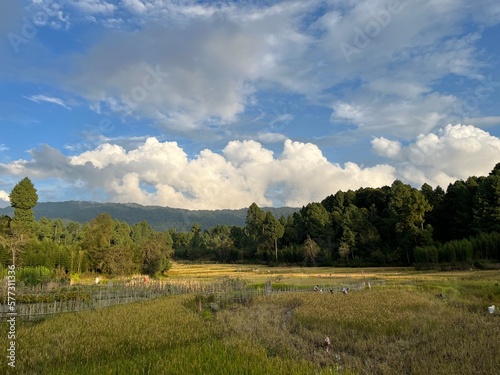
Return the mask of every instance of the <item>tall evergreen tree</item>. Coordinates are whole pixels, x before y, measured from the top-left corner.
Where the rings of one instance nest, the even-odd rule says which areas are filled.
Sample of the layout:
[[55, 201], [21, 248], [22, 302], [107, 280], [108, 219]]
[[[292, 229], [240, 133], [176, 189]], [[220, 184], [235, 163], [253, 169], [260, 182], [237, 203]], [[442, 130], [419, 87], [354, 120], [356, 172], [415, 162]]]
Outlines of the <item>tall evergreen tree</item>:
[[21, 251], [27, 239], [35, 234], [36, 223], [33, 211], [33, 207], [35, 207], [38, 201], [38, 197], [37, 192], [33, 184], [29, 178], [26, 177], [15, 185], [9, 196], [11, 205], [14, 209], [14, 216], [12, 221], [10, 224], [11, 239], [10, 244], [10, 250], [12, 254], [12, 264], [16, 264], [16, 256], [19, 251]]
[[33, 209], [36, 205], [38, 201], [37, 191], [29, 178], [26, 177], [15, 185], [9, 196], [11, 205], [14, 209], [13, 226], [19, 226], [31, 233], [34, 231], [35, 219]]
[[[424, 195], [418, 190], [413, 188], [409, 185], [404, 184], [397, 179], [391, 186], [391, 193], [388, 207], [391, 214], [391, 218], [394, 222], [395, 231], [399, 239], [399, 248], [401, 255], [405, 255], [407, 265], [412, 263], [411, 255], [413, 254], [413, 248], [418, 245], [419, 238], [423, 236], [424, 229], [425, 213], [432, 209]], [[406, 261], [403, 257], [399, 260]]]
[[260, 209], [256, 203], [252, 203], [247, 212], [246, 221], [245, 219], [246, 226], [246, 230], [249, 236], [256, 239], [263, 234], [263, 224], [265, 219], [266, 213], [261, 209]]
[[272, 213], [269, 210], [266, 214], [263, 224], [263, 228], [265, 236], [267, 237], [265, 242], [270, 242], [274, 248], [275, 257], [275, 261], [278, 262], [278, 247], [277, 242], [284, 234], [284, 228], [280, 221], [276, 219]]

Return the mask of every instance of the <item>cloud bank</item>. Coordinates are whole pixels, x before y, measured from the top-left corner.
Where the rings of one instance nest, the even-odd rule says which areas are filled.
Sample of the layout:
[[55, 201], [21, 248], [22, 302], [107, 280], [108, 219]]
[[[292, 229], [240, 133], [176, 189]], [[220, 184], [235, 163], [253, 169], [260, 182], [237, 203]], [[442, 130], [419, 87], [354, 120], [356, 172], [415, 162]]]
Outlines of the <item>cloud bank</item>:
[[360, 187], [378, 187], [391, 184], [397, 178], [420, 188], [424, 181], [434, 186], [440, 185], [445, 188], [449, 183], [475, 175], [486, 175], [500, 159], [500, 139], [471, 125], [449, 125], [434, 133], [423, 134], [407, 145], [381, 137], [372, 139], [373, 152], [387, 159], [387, 163], [366, 167], [350, 162], [342, 166], [328, 161], [316, 144], [284, 140], [281, 153], [276, 154], [255, 140], [230, 141], [219, 154], [206, 148], [192, 158], [175, 142], [162, 142], [152, 136], [137, 147], [128, 149], [114, 143], [105, 143], [92, 150], [68, 157], [58, 150], [45, 146], [31, 151], [32, 160], [19, 160], [6, 164], [0, 164], [0, 173], [12, 176], [30, 175], [35, 181], [55, 180], [60, 188], [74, 191], [83, 190], [94, 192], [104, 200], [116, 202], [134, 202], [146, 205], [156, 205], [192, 209], [215, 209], [248, 207], [253, 201], [262, 206], [301, 206], [313, 201], [319, 201], [339, 190], [356, 189]]
[[128, 151], [119, 145], [106, 143], [93, 150], [70, 157], [63, 156], [59, 151], [46, 146], [32, 152], [33, 159], [29, 161], [21, 160], [5, 165], [0, 165], [0, 171], [16, 175], [30, 174], [37, 179], [51, 178], [55, 176], [66, 184], [103, 191], [107, 200], [117, 202], [134, 202], [147, 205], [157, 205], [193, 209], [247, 208], [253, 201], [262, 206], [282, 205], [297, 206], [325, 197], [336, 189], [348, 189], [363, 185], [381, 186], [390, 183], [394, 177], [393, 168], [387, 165], [381, 165], [370, 168], [363, 168], [353, 163], [346, 163], [344, 167], [328, 162], [317, 145], [286, 140], [281, 154], [276, 156], [256, 141], [230, 141], [220, 154], [206, 149], [191, 159], [175, 142], [161, 142], [151, 136], [139, 147]]
[[435, 133], [423, 134], [419, 135], [416, 140], [403, 147], [398, 141], [392, 141], [381, 137], [372, 139], [372, 147], [377, 154], [392, 160], [391, 164], [395, 166], [401, 179], [417, 186], [427, 183], [433, 186], [439, 185], [445, 189], [449, 183], [459, 179], [465, 179], [471, 176], [478, 176], [487, 175], [500, 160], [500, 139], [472, 125], [454, 125], [449, 124]]

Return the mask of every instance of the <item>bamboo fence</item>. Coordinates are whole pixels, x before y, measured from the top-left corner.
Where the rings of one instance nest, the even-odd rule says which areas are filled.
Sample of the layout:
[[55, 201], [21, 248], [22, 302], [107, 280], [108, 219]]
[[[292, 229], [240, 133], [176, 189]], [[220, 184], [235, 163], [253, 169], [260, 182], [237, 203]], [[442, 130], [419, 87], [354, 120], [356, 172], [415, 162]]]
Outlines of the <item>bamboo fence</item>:
[[[7, 291], [5, 285], [0, 292], [0, 319], [5, 320], [15, 315], [17, 319], [35, 320], [56, 314], [77, 312], [148, 300], [164, 296], [187, 294], [194, 294], [204, 296], [212, 296], [214, 301], [218, 304], [231, 303], [244, 303], [255, 296], [282, 293], [312, 292], [314, 288], [277, 284], [273, 285], [269, 280], [264, 287], [249, 287], [242, 279], [224, 279], [210, 283], [193, 281], [178, 283], [150, 280], [146, 281], [141, 278], [132, 280], [128, 282], [110, 282], [106, 284], [88, 285], [68, 285], [51, 283], [39, 286], [26, 286], [18, 285], [15, 294], [15, 311], [9, 310]], [[357, 281], [319, 285], [317, 289], [325, 293], [341, 293], [344, 287], [352, 291], [363, 289], [369, 285], [367, 281], [361, 282]], [[369, 281], [370, 285], [380, 284], [380, 281]]]

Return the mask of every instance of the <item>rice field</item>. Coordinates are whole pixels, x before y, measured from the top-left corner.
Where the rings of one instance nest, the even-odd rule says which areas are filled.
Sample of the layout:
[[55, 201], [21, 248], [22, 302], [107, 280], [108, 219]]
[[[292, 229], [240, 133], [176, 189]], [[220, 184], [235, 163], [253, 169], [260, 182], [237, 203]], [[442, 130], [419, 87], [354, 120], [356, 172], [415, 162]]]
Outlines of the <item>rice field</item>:
[[[346, 294], [308, 291], [254, 297], [244, 303], [233, 303], [217, 306], [205, 305], [200, 312], [199, 295], [168, 296], [149, 301], [77, 313], [60, 314], [35, 323], [18, 321], [16, 327], [16, 369], [10, 368], [4, 355], [0, 367], [0, 373], [27, 374], [283, 374], [500, 374], [500, 313], [489, 314], [487, 307], [493, 304], [500, 307], [500, 274], [496, 272], [425, 273], [399, 269], [346, 269], [270, 268], [251, 266], [208, 265], [194, 266], [175, 264], [169, 279], [181, 282], [193, 279], [212, 280], [225, 276], [247, 280], [250, 285], [278, 279], [283, 284], [310, 286], [342, 281], [346, 278], [385, 281], [375, 286]], [[8, 349], [7, 322], [1, 322], [0, 347]], [[326, 335], [332, 341], [328, 349], [323, 345]]]

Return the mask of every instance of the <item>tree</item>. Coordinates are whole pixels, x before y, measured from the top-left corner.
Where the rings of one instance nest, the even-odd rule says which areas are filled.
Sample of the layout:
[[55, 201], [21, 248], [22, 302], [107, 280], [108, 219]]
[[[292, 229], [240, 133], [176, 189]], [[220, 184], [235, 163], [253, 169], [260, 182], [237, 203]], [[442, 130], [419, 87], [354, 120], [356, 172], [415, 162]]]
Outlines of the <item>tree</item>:
[[419, 245], [418, 240], [422, 236], [424, 229], [425, 213], [432, 209], [425, 197], [420, 191], [402, 183], [400, 180], [395, 180], [391, 187], [391, 194], [389, 200], [389, 210], [394, 221], [396, 234], [400, 237], [400, 250], [406, 253], [406, 260], [408, 264], [411, 264], [410, 254], [414, 254], [409, 250]]
[[421, 188], [422, 193], [432, 207], [432, 210], [427, 212], [425, 216], [425, 222], [432, 226], [435, 237], [439, 240], [446, 238], [449, 232], [447, 230], [447, 211], [444, 205], [445, 193], [443, 189], [439, 185], [434, 189], [426, 183], [424, 183]]
[[278, 263], [278, 251], [277, 240], [284, 235], [284, 228], [280, 221], [276, 219], [272, 213], [269, 210], [266, 214], [263, 224], [263, 230], [264, 234], [274, 245], [275, 255], [275, 259]]
[[310, 203], [301, 209], [301, 214], [304, 221], [306, 233], [308, 235], [316, 241], [321, 240], [326, 241], [326, 237], [329, 227], [330, 220], [330, 216], [328, 212], [322, 204], [318, 203]]
[[142, 272], [152, 277], [153, 276], [158, 273], [167, 272], [171, 265], [170, 260], [173, 254], [172, 245], [172, 239], [168, 232], [162, 232], [160, 233], [154, 233], [143, 241], [141, 245], [142, 249]]
[[9, 196], [10, 198], [11, 205], [14, 209], [14, 217], [13, 219], [14, 225], [19, 225], [29, 230], [33, 230], [35, 219], [34, 214], [32, 209], [36, 206], [38, 199], [37, 191], [29, 178], [26, 177], [15, 185]]
[[53, 236], [53, 225], [54, 227], [52, 220], [47, 218], [44, 216], [38, 220], [37, 236], [40, 241], [48, 240], [52, 240]]
[[309, 235], [308, 235], [303, 245], [304, 257], [304, 261], [308, 264], [313, 265], [315, 264], [315, 260], [319, 251], [319, 247], [313, 239], [311, 239]]
[[247, 212], [246, 221], [245, 220], [246, 226], [246, 230], [249, 236], [256, 240], [257, 240], [260, 235], [262, 235], [263, 227], [264, 220], [266, 216], [266, 214], [263, 210], [258, 207], [256, 203], [252, 203]]
[[66, 226], [66, 231], [68, 235], [68, 239], [69, 243], [73, 243], [77, 242], [81, 240], [81, 225], [77, 222], [69, 222]]
[[131, 237], [134, 241], [135, 243], [139, 243], [147, 239], [153, 235], [154, 231], [150, 224], [146, 221], [144, 220], [142, 221], [137, 223], [131, 226]]
[[218, 225], [209, 231], [208, 242], [208, 246], [213, 254], [216, 254], [219, 261], [226, 262], [230, 261], [231, 256], [231, 252], [234, 247], [234, 242], [231, 236], [231, 230], [228, 226], [224, 225]]
[[474, 204], [473, 205], [474, 225], [477, 232], [485, 232], [487, 233], [500, 231], [500, 163], [495, 166], [489, 176], [478, 179], [477, 182], [476, 188], [473, 195]]
[[266, 246], [262, 243], [264, 243], [266, 239], [264, 233], [264, 221], [266, 217], [266, 212], [259, 208], [256, 203], [252, 203], [247, 212], [246, 219], [245, 232], [249, 239], [249, 250], [258, 256], [263, 258], [267, 257], [267, 251]]
[[206, 251], [207, 247], [206, 242], [206, 235], [204, 231], [202, 231], [200, 224], [194, 223], [192, 226], [191, 231], [189, 235], [189, 245], [187, 251], [188, 259], [193, 260], [198, 259], [206, 255]]
[[11, 237], [10, 250], [12, 254], [12, 263], [16, 265], [16, 253], [21, 250], [28, 238], [32, 236], [35, 232], [35, 228], [36, 224], [34, 214], [32, 209], [36, 206], [38, 199], [37, 191], [29, 178], [26, 177], [15, 185], [9, 196], [11, 205], [14, 209], [14, 216], [12, 221], [10, 224], [10, 231]]
[[188, 259], [188, 254], [190, 239], [190, 233], [182, 232], [178, 232], [174, 229], [170, 229], [169, 233], [173, 241], [174, 257], [177, 259]]
[[448, 186], [442, 202], [441, 208], [437, 213], [441, 214], [437, 219], [441, 224], [438, 230], [438, 239], [444, 241], [466, 238], [473, 234], [474, 212], [474, 198], [477, 187], [477, 180], [468, 178], [467, 182], [458, 180]]
[[280, 219], [280, 223], [283, 225], [284, 229], [284, 233], [280, 242], [285, 246], [286, 246], [299, 243], [298, 238], [298, 236], [293, 217], [294, 216], [290, 215], [287, 217], [282, 216]]
[[111, 216], [107, 214], [100, 214], [85, 227], [82, 248], [88, 252], [92, 268], [96, 271], [113, 275], [122, 274], [126, 274], [132, 272], [136, 266], [133, 261], [133, 249], [132, 242], [130, 238], [130, 228], [127, 223], [122, 223], [117, 220], [113, 220]]

